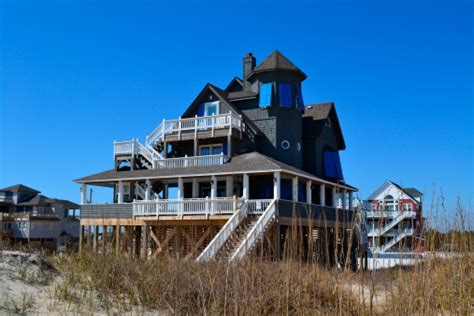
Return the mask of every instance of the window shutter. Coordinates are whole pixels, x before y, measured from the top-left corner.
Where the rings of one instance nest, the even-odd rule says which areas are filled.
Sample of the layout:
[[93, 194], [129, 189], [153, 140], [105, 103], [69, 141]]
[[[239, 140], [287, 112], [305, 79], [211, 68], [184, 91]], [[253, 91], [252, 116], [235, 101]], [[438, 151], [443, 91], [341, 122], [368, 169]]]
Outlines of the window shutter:
[[228, 155], [228, 145], [227, 141], [223, 143], [223, 150], [222, 150], [224, 155]]
[[334, 151], [327, 151], [323, 153], [325, 154], [324, 155], [325, 175], [328, 177], [338, 179], [343, 179], [342, 169], [340, 161], [339, 153]]
[[262, 107], [271, 106], [272, 88], [272, 84], [270, 83], [268, 84], [262, 84], [260, 87], [259, 106]]
[[291, 85], [286, 83], [280, 83], [279, 86], [280, 100], [280, 104], [281, 106], [292, 107], [293, 105], [292, 98]]
[[340, 159], [339, 152], [335, 152], [335, 157], [336, 175], [337, 179], [343, 179], [343, 175], [342, 170]]
[[200, 117], [204, 116], [205, 110], [205, 105], [203, 104], [199, 104], [197, 111], [197, 115]]
[[302, 94], [301, 88], [300, 86], [296, 86], [296, 97], [297, 107], [300, 108], [303, 112], [305, 109], [305, 107]]
[[304, 183], [298, 182], [298, 201], [306, 203], [306, 188]]

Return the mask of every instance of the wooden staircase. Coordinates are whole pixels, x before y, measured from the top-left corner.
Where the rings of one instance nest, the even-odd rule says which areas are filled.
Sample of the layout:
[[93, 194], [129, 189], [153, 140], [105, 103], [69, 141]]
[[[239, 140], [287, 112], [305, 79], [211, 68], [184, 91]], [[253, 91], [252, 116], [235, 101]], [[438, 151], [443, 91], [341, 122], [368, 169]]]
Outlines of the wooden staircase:
[[252, 214], [252, 215], [248, 214], [246, 218], [244, 218], [238, 227], [234, 231], [224, 244], [218, 253], [216, 257], [217, 261], [224, 261], [228, 262], [233, 254], [238, 248], [257, 221], [258, 221], [259, 215]]

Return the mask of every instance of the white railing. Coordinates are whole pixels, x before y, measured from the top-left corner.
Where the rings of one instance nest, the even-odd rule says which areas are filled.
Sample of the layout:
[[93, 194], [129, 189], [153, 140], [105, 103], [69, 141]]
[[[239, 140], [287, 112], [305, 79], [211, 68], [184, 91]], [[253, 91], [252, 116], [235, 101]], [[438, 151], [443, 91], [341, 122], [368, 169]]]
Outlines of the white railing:
[[217, 165], [221, 165], [229, 161], [229, 157], [223, 153], [219, 155], [197, 156], [188, 156], [176, 158], [168, 158], [160, 160], [156, 162], [156, 168], [163, 169], [175, 168], [194, 167], [212, 166]]
[[241, 130], [242, 126], [242, 118], [238, 115], [231, 113], [217, 115], [188, 118], [173, 120], [165, 120], [154, 130], [146, 138], [146, 145], [150, 146], [155, 142], [163, 138], [165, 134], [178, 133], [194, 130], [196, 132], [203, 130], [227, 128], [226, 127], [232, 128], [234, 127]]
[[228, 261], [231, 262], [241, 259], [252, 250], [253, 247], [257, 242], [264, 234], [268, 227], [273, 221], [276, 215], [276, 200], [272, 200], [263, 213], [242, 242], [237, 249], [232, 255]]
[[238, 208], [238, 209], [231, 217], [212, 240], [198, 257], [195, 262], [206, 262], [212, 260], [217, 254], [222, 247], [242, 221], [247, 215], [249, 201], [244, 201]]
[[134, 154], [135, 152], [135, 145], [136, 141], [134, 140], [132, 140], [130, 141], [114, 142], [114, 155], [125, 154]]
[[260, 214], [264, 212], [268, 206], [273, 200], [271, 199], [264, 199], [260, 200], [249, 200], [248, 203], [248, 213], [251, 214]]
[[153, 168], [160, 169], [180, 168], [189, 167], [197, 167], [221, 165], [228, 162], [230, 158], [222, 153], [218, 155], [196, 156], [189, 156], [174, 158], [164, 158], [161, 154], [151, 147], [140, 143], [140, 142], [134, 139], [135, 140], [120, 142], [114, 142], [114, 157], [118, 155], [141, 155], [150, 163]]
[[376, 251], [377, 252], [385, 252], [400, 241], [407, 236], [410, 236], [414, 234], [414, 229], [412, 228], [408, 228], [406, 229], [405, 229], [398, 235], [392, 239], [388, 242], [384, 244], [381, 248], [377, 248]]
[[164, 215], [173, 215], [177, 216], [190, 215], [204, 215], [229, 214], [234, 213], [237, 208], [238, 203], [238, 199], [228, 198], [205, 198], [193, 199], [171, 200], [138, 201], [133, 202], [133, 217], [144, 216], [154, 216], [158, 217]]
[[392, 218], [396, 217], [402, 213], [408, 213], [415, 214], [415, 212], [413, 211], [402, 210], [402, 211], [366, 211], [367, 217], [375, 217]]
[[397, 214], [387, 225], [373, 229], [368, 233], [370, 237], [383, 235], [391, 229], [396, 225], [408, 217], [412, 217], [416, 215], [416, 213], [411, 211], [403, 211], [401, 212], [397, 212]]

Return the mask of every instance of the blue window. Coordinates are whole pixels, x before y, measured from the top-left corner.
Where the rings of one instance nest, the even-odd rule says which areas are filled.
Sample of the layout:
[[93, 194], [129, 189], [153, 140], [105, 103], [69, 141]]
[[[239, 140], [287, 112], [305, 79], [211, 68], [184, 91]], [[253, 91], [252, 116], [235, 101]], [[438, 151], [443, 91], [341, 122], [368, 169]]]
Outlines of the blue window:
[[218, 155], [222, 153], [222, 146], [220, 145], [216, 146], [212, 146], [212, 155]]
[[296, 87], [296, 97], [297, 107], [301, 109], [303, 112], [305, 109], [305, 107], [302, 94], [301, 88], [298, 84]]
[[200, 156], [206, 156], [210, 155], [210, 147], [208, 146], [204, 146], [206, 147], [201, 147], [200, 150]]
[[281, 83], [280, 82], [279, 87], [280, 105], [283, 106], [289, 107], [293, 106], [292, 97], [291, 84]]
[[272, 102], [272, 84], [270, 83], [268, 84], [262, 84], [260, 87], [259, 106], [262, 107], [271, 106]]
[[343, 177], [341, 165], [340, 160], [339, 153], [335, 151], [327, 151], [323, 153], [325, 154], [324, 155], [325, 175], [328, 177], [338, 179], [343, 179]]

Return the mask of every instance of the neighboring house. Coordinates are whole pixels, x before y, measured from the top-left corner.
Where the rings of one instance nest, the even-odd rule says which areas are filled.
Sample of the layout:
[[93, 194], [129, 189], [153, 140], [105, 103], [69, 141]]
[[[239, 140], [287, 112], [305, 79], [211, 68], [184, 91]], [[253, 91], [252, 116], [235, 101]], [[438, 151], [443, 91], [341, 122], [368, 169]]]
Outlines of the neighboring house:
[[369, 196], [368, 200], [371, 204], [372, 210], [367, 212], [369, 246], [373, 253], [402, 252], [423, 252], [423, 246], [422, 234], [423, 226], [422, 201], [422, 193], [414, 188], [403, 188], [392, 181], [387, 181]]
[[[206, 260], [224, 255], [231, 261], [248, 253], [265, 234], [265, 241], [272, 244], [273, 256], [279, 256], [294, 216], [303, 220], [303, 230], [319, 242], [326, 235], [342, 236], [349, 232], [352, 215], [352, 193], [358, 191], [344, 180], [339, 154], [346, 146], [334, 103], [305, 104], [303, 100], [302, 83], [307, 76], [278, 51], [274, 51], [257, 66], [255, 57], [250, 53], [243, 58], [243, 76], [233, 78], [224, 90], [208, 83], [178, 119], [164, 120], [146, 137], [144, 144], [137, 140], [114, 142], [115, 168], [75, 180], [82, 185], [81, 232], [94, 240], [89, 242], [95, 249], [102, 231], [104, 244], [112, 237], [118, 250], [120, 242], [134, 243], [135, 253], [140, 254], [140, 238], [142, 238], [142, 254], [177, 253], [186, 256], [199, 255], [199, 260]], [[87, 185], [113, 188], [112, 204], [88, 204]], [[160, 108], [172, 106], [158, 102], [156, 109], [147, 109], [148, 113], [159, 113]], [[336, 212], [336, 205], [345, 210]], [[340, 234], [334, 234], [337, 227], [341, 230]]]
[[17, 184], [0, 190], [0, 220], [2, 224], [2, 239], [15, 243], [28, 244], [34, 247], [42, 247], [54, 249], [62, 248], [76, 241], [79, 236], [79, 219], [76, 215], [76, 210], [80, 210], [80, 206], [67, 200], [49, 198], [40, 194], [41, 192], [21, 184]]

